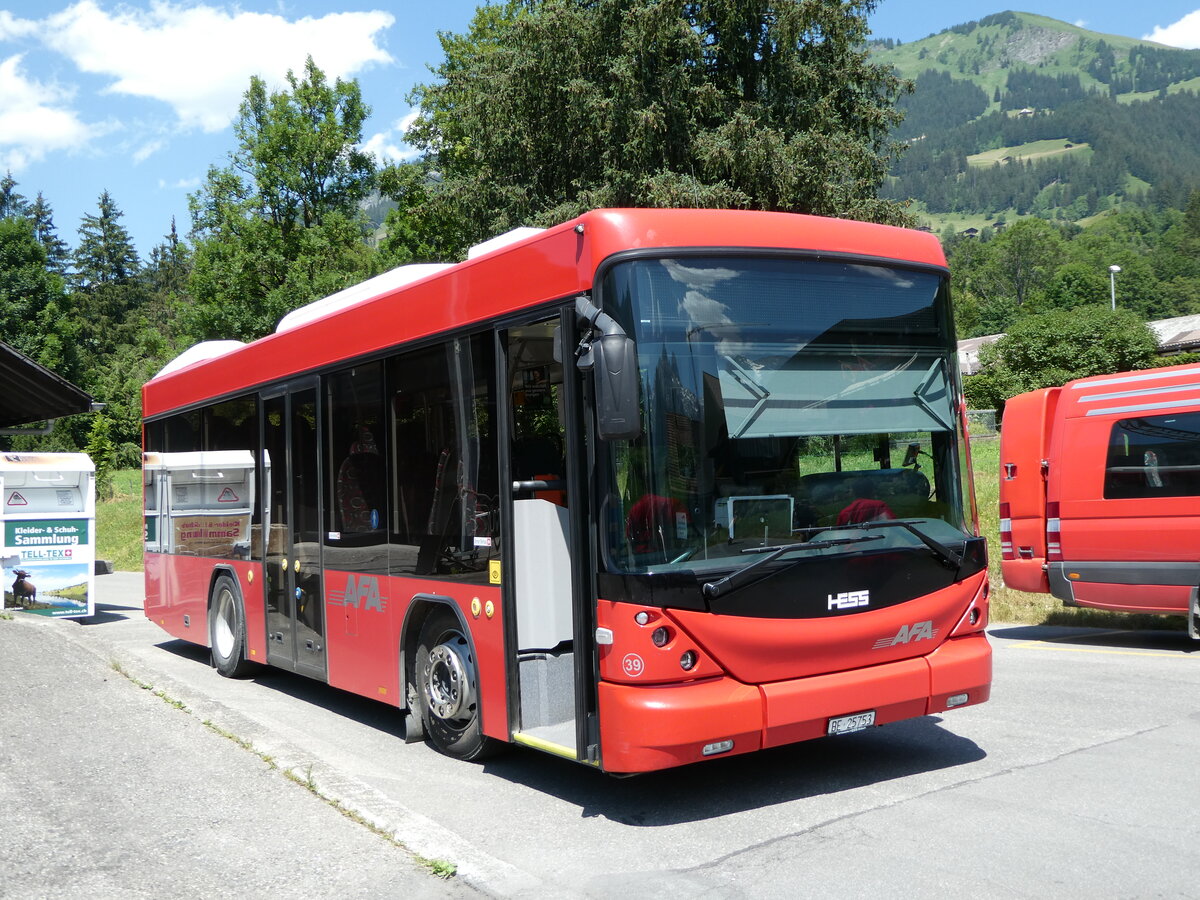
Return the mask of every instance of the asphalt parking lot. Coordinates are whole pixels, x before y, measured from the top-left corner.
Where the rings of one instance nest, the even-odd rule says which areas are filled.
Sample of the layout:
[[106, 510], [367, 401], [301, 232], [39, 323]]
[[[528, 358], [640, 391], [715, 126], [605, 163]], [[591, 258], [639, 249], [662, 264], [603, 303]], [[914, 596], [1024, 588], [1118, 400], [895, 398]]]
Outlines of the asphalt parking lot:
[[53, 630], [185, 704], [189, 715], [216, 723], [288, 769], [304, 772], [322, 793], [387, 829], [415, 853], [457, 864], [459, 886], [494, 896], [664, 897], [936, 896], [969, 891], [972, 896], [1200, 896], [1200, 766], [1200, 645], [1181, 633], [993, 625], [995, 672], [992, 700], [983, 705], [858, 733], [631, 779], [617, 779], [522, 748], [481, 765], [454, 762], [420, 745], [404, 745], [399, 715], [388, 707], [274, 670], [241, 682], [222, 679], [209, 667], [205, 650], [172, 639], [145, 620], [140, 609], [140, 577], [120, 573], [98, 579], [100, 612], [86, 624], [60, 621], [19, 623], [22, 627]]

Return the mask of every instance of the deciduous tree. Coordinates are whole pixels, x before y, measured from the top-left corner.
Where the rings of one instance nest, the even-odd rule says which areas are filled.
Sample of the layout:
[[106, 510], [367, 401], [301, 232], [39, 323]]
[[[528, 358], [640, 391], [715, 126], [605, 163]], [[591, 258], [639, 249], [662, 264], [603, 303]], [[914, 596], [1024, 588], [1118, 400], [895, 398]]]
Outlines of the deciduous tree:
[[1070, 380], [1094, 375], [1145, 368], [1154, 365], [1158, 345], [1154, 334], [1140, 317], [1128, 310], [1111, 310], [1105, 304], [1066, 310], [1056, 310], [1023, 318], [1014, 323], [1005, 336], [980, 350], [981, 373], [965, 380], [969, 404], [975, 408], [1001, 408], [1008, 398], [1022, 392], [1063, 384]]
[[[836, 215], [894, 223], [907, 221], [901, 205], [875, 197], [897, 147], [888, 132], [900, 120], [893, 104], [906, 85], [889, 68], [869, 63], [865, 42], [873, 0], [698, 0], [514, 0], [480, 8], [466, 33], [442, 35], [445, 61], [434, 70], [439, 80], [416, 88], [412, 97], [423, 111], [409, 135], [442, 178], [436, 182], [409, 180], [400, 204], [421, 220], [418, 231], [448, 236], [444, 253], [518, 224], [548, 224], [600, 205], [740, 207]], [[406, 202], [417, 194], [424, 206]]]
[[189, 199], [196, 245], [189, 287], [196, 304], [192, 326], [199, 336], [249, 339], [268, 333], [285, 312], [360, 279], [369, 267], [370, 252], [364, 242], [365, 220], [357, 205], [373, 188], [374, 160], [358, 149], [362, 125], [369, 113], [356, 81], [330, 83], [310, 56], [301, 75], [288, 71], [287, 89], [269, 94], [264, 80], [252, 76], [234, 127], [237, 143], [227, 167], [209, 169], [205, 185]]

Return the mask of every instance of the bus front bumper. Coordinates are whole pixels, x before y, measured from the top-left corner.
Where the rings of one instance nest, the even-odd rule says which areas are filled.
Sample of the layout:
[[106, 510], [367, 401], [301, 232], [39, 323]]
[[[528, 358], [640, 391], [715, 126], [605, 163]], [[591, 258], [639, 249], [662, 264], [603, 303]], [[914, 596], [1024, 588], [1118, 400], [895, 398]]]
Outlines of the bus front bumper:
[[989, 697], [992, 672], [990, 644], [982, 633], [949, 640], [927, 656], [860, 669], [761, 685], [746, 685], [725, 676], [687, 683], [640, 686], [602, 682], [599, 687], [602, 768], [611, 773], [646, 772], [826, 736], [832, 718], [874, 710], [876, 726], [987, 701]]

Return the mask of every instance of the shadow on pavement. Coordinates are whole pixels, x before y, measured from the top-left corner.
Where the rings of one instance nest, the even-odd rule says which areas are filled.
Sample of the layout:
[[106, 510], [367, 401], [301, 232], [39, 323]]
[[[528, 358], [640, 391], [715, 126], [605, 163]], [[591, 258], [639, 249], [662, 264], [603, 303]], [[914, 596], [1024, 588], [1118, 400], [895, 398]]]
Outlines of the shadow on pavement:
[[834, 794], [927, 772], [969, 764], [986, 758], [986, 753], [976, 744], [943, 728], [939, 717], [924, 717], [838, 738], [824, 738], [795, 745], [629, 778], [614, 778], [565, 761], [520, 750], [485, 763], [486, 772], [555, 796], [580, 808], [582, 817], [599, 817], [635, 827], [657, 827], [711, 819], [791, 801]]
[[82, 618], [78, 618], [70, 620], [82, 626], [102, 625], [129, 619], [131, 616], [123, 613], [137, 613], [139, 618], [143, 615], [142, 607], [125, 606], [102, 603], [95, 603], [93, 616]]
[[1027, 626], [1000, 626], [988, 631], [989, 638], [998, 641], [1031, 641], [1114, 649], [1191, 653], [1200, 652], [1200, 642], [1190, 638], [1186, 632], [1170, 630], [1119, 630], [1066, 626], [1052, 626], [1031, 625]]
[[[312, 705], [402, 740], [404, 733], [403, 717], [395, 707], [350, 693], [281, 669], [261, 665], [255, 672], [243, 680]], [[210, 667], [210, 651], [205, 647], [180, 640], [166, 640], [156, 645], [157, 648], [206, 667]]]

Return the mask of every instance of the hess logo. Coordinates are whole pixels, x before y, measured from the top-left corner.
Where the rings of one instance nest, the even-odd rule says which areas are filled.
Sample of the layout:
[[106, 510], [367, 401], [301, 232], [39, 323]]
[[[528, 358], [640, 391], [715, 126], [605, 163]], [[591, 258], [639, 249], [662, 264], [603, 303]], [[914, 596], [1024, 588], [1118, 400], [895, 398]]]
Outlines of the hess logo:
[[838, 609], [842, 610], [869, 606], [870, 600], [869, 590], [860, 590], [828, 595], [828, 610]]

